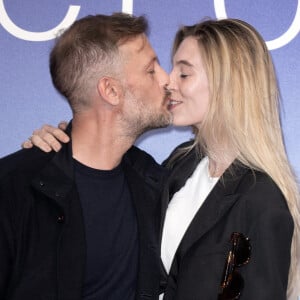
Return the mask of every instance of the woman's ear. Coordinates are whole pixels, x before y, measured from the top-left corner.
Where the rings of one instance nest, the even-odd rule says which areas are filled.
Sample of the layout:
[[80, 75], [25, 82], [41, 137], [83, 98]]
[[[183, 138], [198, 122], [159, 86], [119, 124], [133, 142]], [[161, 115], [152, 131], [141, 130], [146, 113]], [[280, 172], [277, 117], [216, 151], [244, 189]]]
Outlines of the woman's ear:
[[110, 77], [101, 77], [103, 78], [99, 79], [97, 87], [99, 95], [100, 95], [102, 99], [111, 105], [115, 106], [119, 104], [122, 93], [122, 88], [120, 83], [117, 79]]

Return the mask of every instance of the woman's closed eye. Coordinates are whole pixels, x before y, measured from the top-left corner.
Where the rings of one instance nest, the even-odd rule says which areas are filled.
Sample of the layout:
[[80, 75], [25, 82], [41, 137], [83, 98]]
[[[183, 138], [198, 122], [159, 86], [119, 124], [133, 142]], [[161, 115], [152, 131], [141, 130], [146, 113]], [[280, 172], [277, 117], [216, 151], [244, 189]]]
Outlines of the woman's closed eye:
[[182, 73], [180, 74], [180, 78], [187, 78], [189, 75]]

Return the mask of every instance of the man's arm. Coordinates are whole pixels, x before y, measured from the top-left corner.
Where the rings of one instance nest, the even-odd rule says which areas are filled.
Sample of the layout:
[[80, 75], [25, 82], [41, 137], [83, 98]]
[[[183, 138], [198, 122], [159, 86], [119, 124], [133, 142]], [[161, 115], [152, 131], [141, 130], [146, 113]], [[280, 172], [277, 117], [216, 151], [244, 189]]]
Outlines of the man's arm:
[[33, 147], [33, 145], [39, 148], [43, 151], [45, 152], [49, 152], [53, 150], [57, 152], [61, 149], [61, 143], [65, 143], [69, 142], [70, 139], [68, 135], [64, 132], [67, 126], [67, 122], [59, 122], [58, 127], [54, 127], [50, 125], [43, 125], [40, 129], [34, 130], [30, 138], [26, 141], [22, 143], [22, 148], [29, 148]]

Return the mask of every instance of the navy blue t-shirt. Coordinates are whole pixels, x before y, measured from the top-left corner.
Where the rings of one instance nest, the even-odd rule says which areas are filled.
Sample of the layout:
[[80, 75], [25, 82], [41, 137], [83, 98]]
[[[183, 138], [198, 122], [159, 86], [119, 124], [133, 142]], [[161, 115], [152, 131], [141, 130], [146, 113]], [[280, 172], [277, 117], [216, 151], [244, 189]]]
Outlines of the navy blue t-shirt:
[[83, 211], [85, 227], [87, 249], [86, 266], [86, 271], [83, 292], [83, 300], [133, 300], [135, 295], [138, 265], [138, 233], [136, 216], [129, 189], [122, 166], [122, 164], [110, 171], [99, 170], [88, 167], [75, 160], [74, 159], [76, 183]]

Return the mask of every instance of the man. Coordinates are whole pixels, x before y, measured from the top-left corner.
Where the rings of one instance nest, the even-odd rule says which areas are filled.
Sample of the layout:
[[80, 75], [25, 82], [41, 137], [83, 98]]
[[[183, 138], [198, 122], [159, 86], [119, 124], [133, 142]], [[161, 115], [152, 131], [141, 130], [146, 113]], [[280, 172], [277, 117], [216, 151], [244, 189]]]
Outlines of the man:
[[108, 16], [100, 15], [87, 17], [77, 21], [59, 37], [50, 55], [50, 69], [53, 82], [58, 91], [66, 98], [72, 110], [73, 119], [67, 130], [72, 140], [58, 152], [45, 153], [35, 148], [20, 151], [0, 160], [0, 299], [50, 299], [74, 300], [85, 299], [158, 299], [159, 290], [159, 197], [164, 175], [162, 168], [146, 153], [132, 146], [137, 137], [148, 129], [167, 126], [172, 120], [167, 108], [165, 87], [168, 83], [168, 76], [159, 65], [155, 54], [146, 36], [147, 23], [144, 18], [119, 13]]

